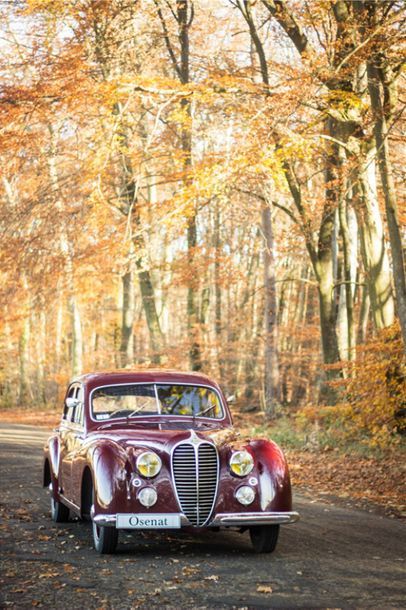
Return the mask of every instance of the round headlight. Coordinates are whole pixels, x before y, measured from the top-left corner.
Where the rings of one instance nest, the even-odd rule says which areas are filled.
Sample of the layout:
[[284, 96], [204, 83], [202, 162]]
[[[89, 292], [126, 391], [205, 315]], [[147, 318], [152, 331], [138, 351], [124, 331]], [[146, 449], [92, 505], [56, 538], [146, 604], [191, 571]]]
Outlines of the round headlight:
[[161, 468], [162, 464], [161, 460], [159, 456], [153, 452], [144, 452], [139, 455], [136, 461], [136, 465], [137, 469], [142, 476], [148, 478], [156, 476], [159, 472]]
[[249, 452], [245, 450], [237, 451], [232, 454], [230, 461], [230, 468], [232, 472], [238, 476], [246, 476], [252, 471], [254, 464], [253, 458]]
[[142, 505], [147, 508], [152, 507], [156, 503], [157, 499], [157, 493], [155, 489], [151, 487], [143, 487], [137, 495], [137, 498]]
[[255, 497], [255, 493], [254, 489], [248, 486], [242, 486], [237, 489], [237, 490], [235, 494], [236, 499], [243, 505], [249, 505], [254, 501]]

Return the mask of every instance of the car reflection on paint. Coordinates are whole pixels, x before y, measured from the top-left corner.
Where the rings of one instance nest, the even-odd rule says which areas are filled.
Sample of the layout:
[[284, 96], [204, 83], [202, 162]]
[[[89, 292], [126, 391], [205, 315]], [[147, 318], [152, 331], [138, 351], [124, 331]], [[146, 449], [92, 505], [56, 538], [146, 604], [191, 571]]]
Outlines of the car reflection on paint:
[[56, 523], [68, 520], [70, 511], [83, 520], [91, 520], [95, 550], [101, 553], [113, 553], [117, 547], [119, 530], [162, 530], [187, 528], [192, 532], [202, 528], [235, 528], [241, 531], [249, 530], [254, 550], [258, 552], [271, 552], [276, 548], [280, 524], [292, 523], [298, 519], [298, 513], [292, 511], [291, 488], [287, 464], [281, 449], [273, 441], [260, 439], [241, 442], [234, 429], [227, 402], [219, 386], [203, 374], [163, 371], [95, 373], [76, 378], [68, 385], [61, 422], [48, 440], [44, 449], [43, 484], [50, 489], [52, 518]]

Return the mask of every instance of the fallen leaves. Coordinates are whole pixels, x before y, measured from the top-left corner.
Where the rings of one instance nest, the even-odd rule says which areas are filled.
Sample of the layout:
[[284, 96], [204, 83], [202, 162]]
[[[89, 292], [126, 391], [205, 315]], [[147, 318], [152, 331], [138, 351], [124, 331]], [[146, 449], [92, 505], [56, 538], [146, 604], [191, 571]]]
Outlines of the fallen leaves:
[[390, 453], [379, 459], [371, 457], [362, 457], [358, 455], [346, 455], [335, 453], [324, 453], [300, 451], [288, 450], [287, 454], [293, 487], [316, 492], [316, 494], [337, 496], [343, 499], [350, 499], [358, 501], [369, 501], [385, 507], [387, 511], [400, 516], [405, 509], [405, 494], [398, 482], [404, 480], [406, 475], [404, 463], [399, 457]]
[[49, 578], [54, 578], [59, 576], [60, 575], [59, 572], [53, 571], [48, 571], [50, 572], [46, 572], [39, 574], [38, 578], [40, 579]]
[[199, 572], [199, 570], [197, 567], [193, 566], [184, 566], [182, 569], [182, 574], [185, 576], [191, 576]]
[[260, 593], [265, 593], [269, 594], [273, 592], [273, 590], [271, 586], [267, 585], [258, 585], [256, 590]]

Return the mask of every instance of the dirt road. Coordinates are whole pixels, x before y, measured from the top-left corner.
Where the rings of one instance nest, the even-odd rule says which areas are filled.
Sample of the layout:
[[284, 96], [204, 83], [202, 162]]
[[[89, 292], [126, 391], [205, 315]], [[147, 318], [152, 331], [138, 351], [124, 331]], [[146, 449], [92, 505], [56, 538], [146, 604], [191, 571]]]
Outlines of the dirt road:
[[181, 532], [169, 535], [155, 534], [121, 534], [118, 552], [113, 556], [98, 556], [92, 548], [90, 525], [74, 521], [59, 526], [50, 520], [48, 491], [41, 489], [42, 446], [47, 434], [44, 430], [28, 426], [0, 424], [1, 461], [0, 465], [1, 505], [1, 608], [25, 609], [34, 607], [80, 609], [84, 608], [114, 610], [137, 608], [245, 608], [406, 608], [405, 562], [406, 530], [404, 523], [367, 512], [342, 508], [297, 498], [295, 508], [301, 512], [302, 520], [297, 524], [282, 528], [279, 545], [273, 555], [257, 555], [252, 552], [248, 534], [225, 532], [193, 536]]

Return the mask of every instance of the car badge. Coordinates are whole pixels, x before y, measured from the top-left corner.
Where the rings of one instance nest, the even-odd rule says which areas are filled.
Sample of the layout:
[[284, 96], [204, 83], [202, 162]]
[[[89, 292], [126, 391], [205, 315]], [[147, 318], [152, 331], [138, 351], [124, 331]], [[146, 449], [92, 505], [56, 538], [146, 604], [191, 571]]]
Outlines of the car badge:
[[200, 444], [201, 441], [194, 431], [195, 430], [191, 430], [190, 434], [190, 438], [189, 440], [192, 445], [196, 445]]

